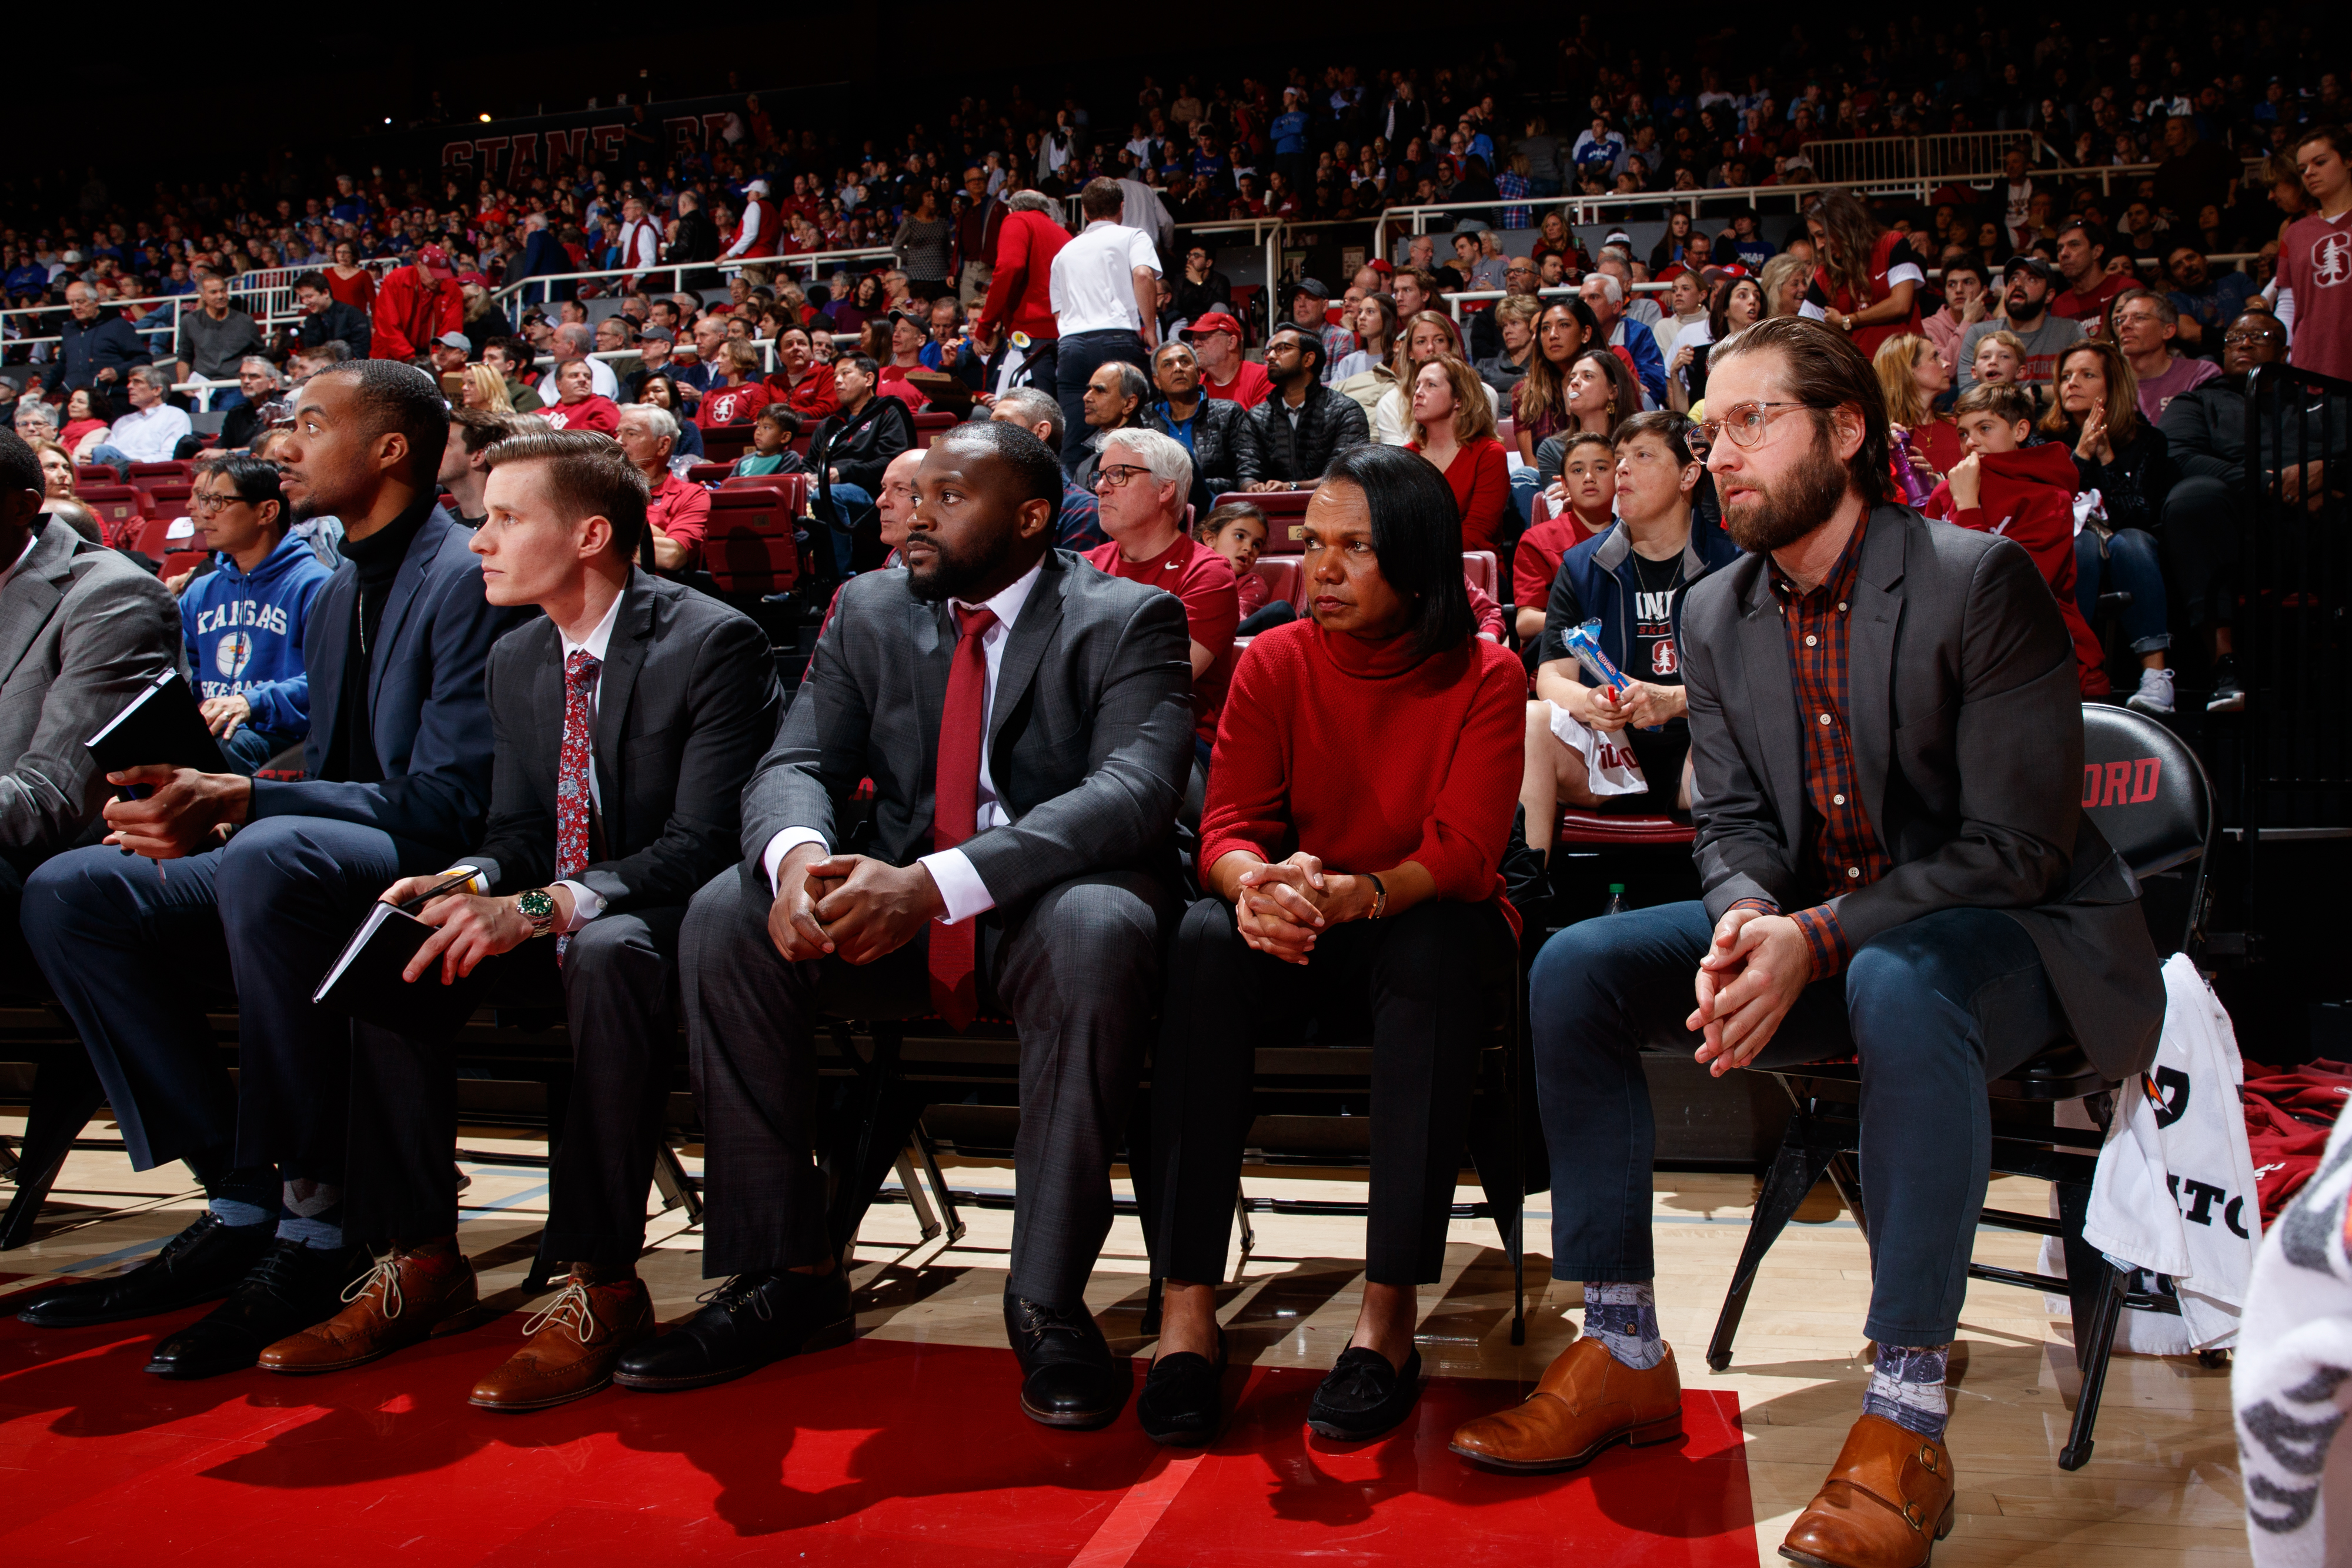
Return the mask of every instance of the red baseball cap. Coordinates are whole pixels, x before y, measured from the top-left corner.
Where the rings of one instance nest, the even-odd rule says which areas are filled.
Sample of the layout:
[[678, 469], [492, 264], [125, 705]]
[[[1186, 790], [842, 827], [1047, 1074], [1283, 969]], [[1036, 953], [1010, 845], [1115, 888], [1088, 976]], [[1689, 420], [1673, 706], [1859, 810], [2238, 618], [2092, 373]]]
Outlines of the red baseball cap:
[[1209, 333], [1220, 331], [1231, 333], [1238, 340], [1244, 337], [1243, 327], [1232, 315], [1222, 311], [1211, 311], [1194, 319], [1183, 329], [1181, 335], [1189, 340]]

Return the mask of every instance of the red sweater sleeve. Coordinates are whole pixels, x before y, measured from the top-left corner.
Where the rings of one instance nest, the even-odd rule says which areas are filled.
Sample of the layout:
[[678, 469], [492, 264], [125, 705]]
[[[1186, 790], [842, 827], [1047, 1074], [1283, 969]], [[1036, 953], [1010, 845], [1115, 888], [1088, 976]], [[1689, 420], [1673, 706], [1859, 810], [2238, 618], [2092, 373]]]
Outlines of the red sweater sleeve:
[[1201, 842], [1197, 863], [1204, 883], [1211, 869], [1226, 854], [1243, 851], [1269, 861], [1282, 858], [1281, 844], [1292, 830], [1286, 808], [1290, 784], [1289, 748], [1282, 701], [1282, 691], [1304, 676], [1294, 639], [1256, 640], [1240, 654], [1221, 714], [1199, 831]]
[[1498, 642], [1502, 639], [1504, 623], [1501, 605], [1475, 584], [1465, 580], [1465, 588], [1469, 598], [1477, 633], [1493, 638]]
[[1548, 604], [1550, 587], [1557, 567], [1533, 541], [1531, 531], [1522, 535], [1516, 548], [1513, 563], [1514, 603], [1519, 607], [1541, 607]]
[[1001, 227], [998, 252], [993, 262], [990, 287], [974, 326], [985, 335], [993, 338], [993, 325], [1003, 320], [1022, 298], [1026, 281], [1030, 236], [1027, 225], [1007, 222]]
[[1477, 687], [1419, 846], [1409, 857], [1432, 873], [1441, 897], [1481, 903], [1494, 895], [1523, 772], [1526, 721], [1525, 676], [1517, 656], [1496, 645], [1473, 642], [1474, 654], [1481, 659]]
[[1499, 442], [1489, 438], [1469, 455], [1474, 465], [1462, 518], [1463, 547], [1465, 550], [1491, 549], [1509, 500], [1507, 462]]

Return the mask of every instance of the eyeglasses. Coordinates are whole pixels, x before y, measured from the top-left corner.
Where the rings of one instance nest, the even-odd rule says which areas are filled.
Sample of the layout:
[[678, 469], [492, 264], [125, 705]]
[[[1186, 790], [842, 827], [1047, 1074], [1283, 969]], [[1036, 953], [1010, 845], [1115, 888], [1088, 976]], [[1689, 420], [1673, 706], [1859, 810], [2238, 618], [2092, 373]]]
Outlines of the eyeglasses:
[[2226, 333], [2221, 341], [2227, 346], [2249, 347], [2277, 340], [2276, 336], [2264, 329]]
[[216, 493], [198, 492], [191, 495], [189, 504], [192, 516], [215, 516], [243, 499], [233, 493]]
[[1144, 466], [1119, 465], [1098, 467], [1095, 479], [1095, 487], [1099, 489], [1108, 485], [1113, 487], [1124, 486], [1139, 475], [1148, 474], [1150, 470]]
[[1767, 411], [1803, 407], [1822, 406], [1801, 402], [1782, 401], [1742, 403], [1728, 409], [1724, 419], [1700, 422], [1696, 428], [1702, 438], [1711, 445], [1720, 436], [1727, 437], [1737, 445], [1743, 448], [1753, 447], [1761, 442], [1769, 425], [1777, 415]]

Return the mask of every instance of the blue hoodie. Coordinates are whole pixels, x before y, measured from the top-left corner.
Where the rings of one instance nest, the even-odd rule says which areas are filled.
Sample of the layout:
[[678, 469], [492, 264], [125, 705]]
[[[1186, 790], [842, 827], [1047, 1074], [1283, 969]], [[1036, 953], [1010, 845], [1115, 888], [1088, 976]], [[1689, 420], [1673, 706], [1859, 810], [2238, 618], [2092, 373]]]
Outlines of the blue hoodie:
[[302, 660], [306, 619], [318, 591], [331, 575], [305, 539], [289, 535], [247, 575], [225, 552], [215, 555], [216, 570], [194, 580], [180, 599], [184, 644], [202, 699], [242, 694], [251, 706], [251, 727], [292, 737], [307, 735], [310, 727], [308, 679]]

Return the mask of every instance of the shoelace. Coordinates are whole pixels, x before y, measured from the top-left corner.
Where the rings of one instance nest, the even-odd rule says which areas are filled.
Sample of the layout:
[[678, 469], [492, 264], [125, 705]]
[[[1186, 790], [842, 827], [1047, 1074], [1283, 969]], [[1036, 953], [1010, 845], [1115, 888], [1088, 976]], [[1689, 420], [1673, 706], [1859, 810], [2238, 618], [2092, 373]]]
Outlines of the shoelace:
[[387, 1319], [398, 1318], [404, 1305], [400, 1281], [401, 1254], [394, 1252], [377, 1261], [368, 1274], [352, 1282], [341, 1295], [345, 1303], [355, 1302], [373, 1289], [382, 1288], [382, 1314]]
[[566, 1321], [583, 1347], [593, 1342], [599, 1331], [587, 1284], [574, 1276], [550, 1304], [525, 1323], [523, 1333], [528, 1339], [551, 1322]]
[[732, 1314], [748, 1301], [757, 1316], [765, 1321], [772, 1319], [772, 1310], [764, 1292], [761, 1291], [757, 1276], [740, 1275], [697, 1297], [698, 1302], [716, 1304]]
[[167, 1263], [177, 1259], [196, 1245], [202, 1238], [222, 1223], [217, 1215], [207, 1210], [193, 1224], [168, 1242], [158, 1256], [158, 1261]]
[[299, 1271], [306, 1261], [304, 1254], [309, 1250], [303, 1243], [280, 1239], [265, 1256], [236, 1291], [238, 1295], [259, 1292], [287, 1301], [299, 1285]]
[[1041, 1305], [1024, 1300], [1019, 1301], [1020, 1326], [1024, 1333], [1041, 1335], [1051, 1333], [1062, 1333], [1082, 1340], [1087, 1337], [1084, 1322], [1076, 1312]]

